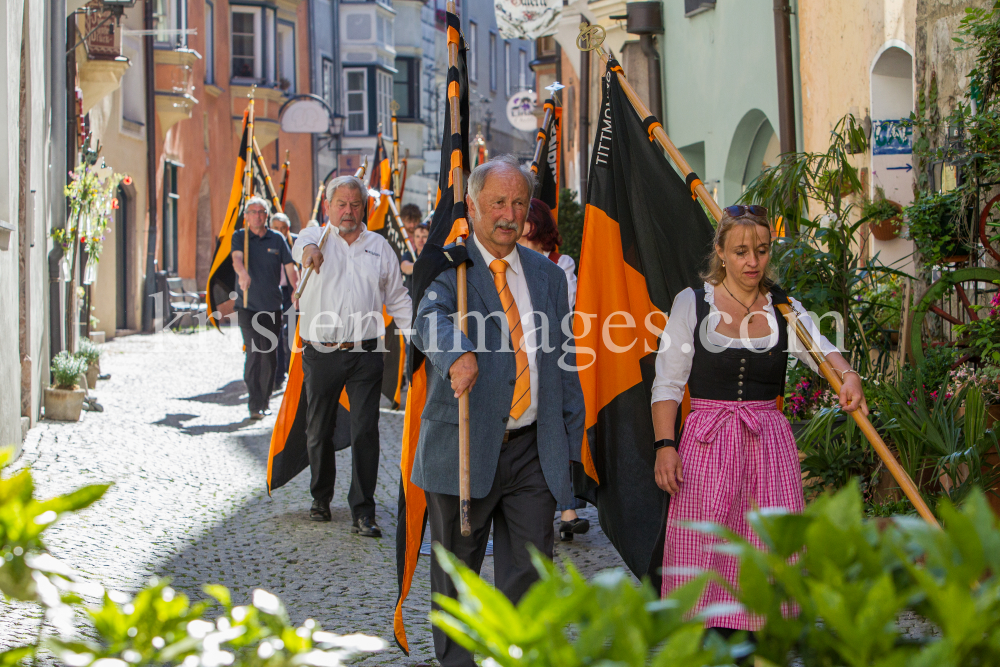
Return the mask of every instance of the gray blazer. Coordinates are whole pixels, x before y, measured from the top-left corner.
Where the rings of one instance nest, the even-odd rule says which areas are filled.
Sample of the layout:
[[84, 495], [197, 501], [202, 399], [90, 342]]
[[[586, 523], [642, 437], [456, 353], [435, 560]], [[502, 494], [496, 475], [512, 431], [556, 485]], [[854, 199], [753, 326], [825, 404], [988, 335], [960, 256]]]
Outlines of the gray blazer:
[[[442, 272], [426, 291], [417, 309], [413, 341], [427, 357], [427, 397], [411, 480], [425, 491], [454, 495], [459, 494], [458, 447], [458, 405], [447, 374], [452, 364], [465, 352], [474, 351], [481, 335], [487, 352], [477, 352], [478, 379], [470, 394], [470, 473], [472, 498], [484, 498], [492, 487], [514, 391], [515, 356], [508, 341], [500, 352], [504, 339], [508, 338], [501, 303], [490, 271], [473, 239], [466, 244], [473, 265], [467, 272], [468, 313], [499, 316], [468, 319], [469, 337], [463, 336], [452, 317], [457, 310], [455, 269]], [[563, 320], [569, 311], [567, 282], [563, 270], [542, 254], [517, 245], [538, 327], [538, 313], [544, 313], [548, 320], [548, 331], [538, 330], [537, 442], [540, 462], [549, 489], [560, 505], [571, 501], [570, 460], [580, 461], [585, 415], [584, 399], [577, 371], [560, 369], [560, 356], [565, 367], [575, 368], [575, 350], [572, 337], [563, 330]], [[438, 351], [430, 350], [428, 342], [436, 340]]]

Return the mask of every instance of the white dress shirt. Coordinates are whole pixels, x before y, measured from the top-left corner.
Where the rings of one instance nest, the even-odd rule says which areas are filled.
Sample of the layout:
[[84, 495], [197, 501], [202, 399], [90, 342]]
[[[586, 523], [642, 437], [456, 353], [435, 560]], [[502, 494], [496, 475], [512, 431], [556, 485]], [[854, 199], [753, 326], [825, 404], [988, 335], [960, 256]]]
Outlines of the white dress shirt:
[[[656, 373], [651, 393], [651, 403], [671, 400], [681, 403], [693, 363], [695, 327], [697, 321], [695, 292], [690, 287], [678, 294], [674, 301], [671, 313], [661, 338], [655, 364]], [[767, 351], [778, 343], [777, 317], [769, 292], [764, 310], [772, 335], [759, 338], [735, 339], [719, 333], [715, 330], [721, 320], [721, 315], [714, 302], [714, 287], [706, 282], [704, 300], [710, 305], [707, 339], [711, 345], [736, 349], [745, 349], [748, 345], [758, 351]], [[789, 297], [789, 301], [803, 324], [817, 343], [824, 355], [840, 351], [821, 335], [814, 322], [797, 300]], [[798, 340], [793, 331], [789, 330], [788, 351], [801, 362], [805, 363], [815, 372], [819, 370], [808, 352]]]
[[[506, 279], [520, 316], [523, 336], [523, 346], [527, 356], [529, 373], [530, 391], [530, 404], [518, 419], [508, 421], [506, 430], [513, 430], [535, 423], [537, 415], [538, 371], [536, 360], [536, 329], [532, 315], [533, 309], [530, 294], [519, 256], [518, 245], [510, 254], [503, 258], [509, 265], [506, 272]], [[496, 259], [480, 242], [477, 236], [473, 234], [475, 242], [487, 265]], [[507, 326], [506, 319], [501, 312], [501, 317], [497, 318], [502, 322], [502, 326]]]
[[[324, 261], [317, 275], [311, 277], [299, 301], [300, 333], [303, 340], [334, 343], [357, 342], [385, 335], [383, 307], [408, 337], [412, 319], [412, 306], [409, 294], [403, 284], [398, 261], [388, 242], [379, 234], [363, 229], [359, 237], [350, 245], [340, 236], [338, 228], [333, 227], [322, 251]], [[322, 227], [309, 227], [301, 230], [292, 250], [293, 259], [301, 264], [304, 247], [311, 244], [318, 246], [324, 231]]]

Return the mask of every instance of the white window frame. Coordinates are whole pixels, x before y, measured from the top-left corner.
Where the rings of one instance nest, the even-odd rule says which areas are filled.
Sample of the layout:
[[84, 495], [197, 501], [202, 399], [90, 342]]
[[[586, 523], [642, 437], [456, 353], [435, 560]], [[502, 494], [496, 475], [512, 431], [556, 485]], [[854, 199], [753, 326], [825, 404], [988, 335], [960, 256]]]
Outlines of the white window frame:
[[[345, 106], [346, 120], [344, 130], [345, 134], [358, 136], [369, 134], [368, 93], [368, 68], [360, 67], [362, 68], [344, 68], [343, 73], [343, 82], [345, 94]], [[350, 90], [348, 84], [351, 73], [360, 73], [362, 77], [363, 89], [354, 91]], [[351, 95], [359, 95], [362, 102], [362, 110], [359, 112], [350, 110]], [[351, 116], [361, 114], [363, 128], [351, 130]]]
[[478, 27], [476, 22], [470, 20], [469, 24], [468, 45], [469, 56], [468, 65], [468, 73], [470, 81], [474, 82], [478, 81]]
[[527, 89], [527, 52], [523, 49], [519, 49], [518, 56], [518, 64], [519, 90], [523, 91]]
[[[286, 95], [294, 95], [297, 89], [296, 44], [295, 23], [278, 19], [276, 27], [275, 49], [276, 53], [275, 61], [276, 69], [275, 80], [279, 86], [284, 75], [288, 74], [289, 87], [283, 91]], [[285, 72], [285, 63], [279, 62], [283, 59], [288, 59], [289, 71]], [[288, 44], [279, 44], [279, 40], [284, 42], [283, 33], [288, 37]], [[283, 55], [281, 59], [277, 57], [279, 52]], [[290, 58], [286, 51], [290, 51]]]
[[334, 103], [335, 70], [333, 60], [323, 55], [321, 61], [321, 87], [320, 94], [333, 109]]
[[381, 124], [383, 132], [387, 134], [391, 133], [391, 102], [393, 98], [393, 75], [380, 69], [376, 69], [375, 73], [376, 87], [376, 100], [377, 122]]
[[[262, 20], [262, 11], [260, 7], [237, 5], [231, 5], [230, 39], [230, 55], [232, 74], [232, 80], [262, 81], [263, 77]], [[236, 68], [232, 67], [232, 63], [236, 56], [233, 46], [233, 28], [235, 24], [233, 18], [236, 13], [253, 15], [254, 43], [253, 51], [254, 55], [253, 75], [249, 77], [235, 74]]]
[[[150, 2], [157, 2], [154, 6], [154, 17], [156, 17], [158, 31], [166, 24], [165, 30], [175, 30], [179, 31], [187, 28], [188, 11], [187, 0], [146, 0]], [[156, 44], [167, 45], [171, 48], [187, 48], [187, 35], [182, 32], [167, 34], [157, 32], [154, 37]]]
[[511, 67], [511, 43], [505, 39], [504, 46], [505, 94], [506, 98], [510, 98], [512, 93], [511, 76], [512, 76]]

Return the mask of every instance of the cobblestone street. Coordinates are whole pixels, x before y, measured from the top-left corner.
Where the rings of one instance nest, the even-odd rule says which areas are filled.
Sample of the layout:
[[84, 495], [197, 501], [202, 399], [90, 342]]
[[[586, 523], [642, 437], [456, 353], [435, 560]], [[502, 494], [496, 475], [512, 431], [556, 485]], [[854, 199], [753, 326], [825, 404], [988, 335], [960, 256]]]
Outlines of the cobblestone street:
[[[274, 415], [256, 423], [247, 418], [239, 332], [204, 332], [124, 337], [103, 346], [102, 371], [112, 376], [94, 391], [105, 412], [85, 412], [80, 423], [42, 422], [30, 432], [17, 466], [32, 466], [41, 498], [92, 483], [115, 482], [103, 501], [49, 530], [51, 550], [89, 579], [131, 593], [153, 575], [172, 578], [174, 588], [200, 600], [204, 583], [221, 583], [231, 588], [236, 601], [245, 602], [254, 588], [264, 588], [282, 597], [295, 623], [314, 617], [327, 630], [376, 634], [389, 641], [391, 647], [360, 664], [413, 664], [434, 658], [429, 623], [429, 578], [427, 557], [421, 559], [405, 610], [412, 652], [408, 659], [392, 642], [392, 612], [397, 593], [394, 552], [402, 412], [383, 409], [380, 422], [382, 454], [377, 500], [382, 539], [363, 538], [351, 533], [346, 499], [350, 467], [349, 451], [340, 452], [332, 523], [309, 522], [308, 474], [303, 474], [269, 498], [265, 489], [267, 454]], [[580, 514], [592, 521], [592, 531], [567, 544], [557, 543], [557, 557], [569, 556], [586, 575], [623, 563], [596, 525], [596, 511], [589, 507]], [[37, 621], [22, 609], [0, 609], [0, 646], [12, 646], [37, 632]], [[491, 577], [492, 559], [488, 557], [483, 576]], [[281, 398], [276, 394], [270, 407], [277, 413]]]

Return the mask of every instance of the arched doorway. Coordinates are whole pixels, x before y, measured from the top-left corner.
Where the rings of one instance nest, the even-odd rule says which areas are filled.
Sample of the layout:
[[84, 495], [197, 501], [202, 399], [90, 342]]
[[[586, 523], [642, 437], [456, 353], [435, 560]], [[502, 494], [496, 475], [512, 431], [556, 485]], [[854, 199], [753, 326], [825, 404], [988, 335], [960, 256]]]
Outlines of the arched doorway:
[[765, 113], [758, 109], [750, 109], [738, 124], [732, 138], [723, 181], [723, 199], [726, 204], [734, 203], [740, 197], [747, 187], [767, 167], [777, 164], [780, 152], [780, 141]]

